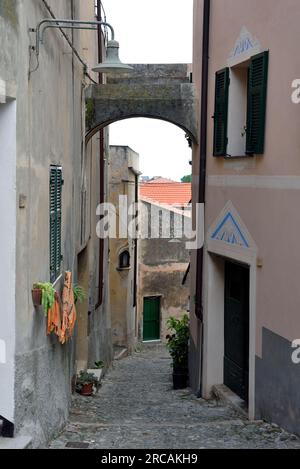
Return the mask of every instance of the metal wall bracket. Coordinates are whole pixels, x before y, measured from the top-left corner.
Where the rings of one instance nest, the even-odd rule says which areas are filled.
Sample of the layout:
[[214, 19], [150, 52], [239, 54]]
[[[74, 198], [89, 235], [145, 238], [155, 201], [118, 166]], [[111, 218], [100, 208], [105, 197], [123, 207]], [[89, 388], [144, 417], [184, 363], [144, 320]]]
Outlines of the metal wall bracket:
[[40, 51], [40, 46], [44, 41], [44, 34], [46, 30], [50, 28], [63, 29], [76, 29], [83, 30], [85, 29], [98, 31], [97, 30], [99, 26], [104, 26], [109, 28], [112, 36], [112, 40], [114, 40], [115, 35], [113, 27], [109, 23], [101, 21], [83, 21], [79, 20], [59, 19], [44, 19], [38, 23], [36, 30], [32, 28], [30, 31], [36, 33], [36, 42], [35, 51], [38, 58]]

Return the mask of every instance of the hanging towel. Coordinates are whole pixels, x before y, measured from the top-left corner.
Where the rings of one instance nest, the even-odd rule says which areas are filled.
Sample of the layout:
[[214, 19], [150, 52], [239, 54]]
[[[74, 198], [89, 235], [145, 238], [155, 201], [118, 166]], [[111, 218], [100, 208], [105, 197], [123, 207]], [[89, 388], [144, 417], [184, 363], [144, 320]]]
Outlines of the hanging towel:
[[62, 296], [62, 322], [60, 338], [60, 342], [63, 344], [67, 342], [71, 337], [73, 333], [76, 321], [76, 311], [74, 297], [72, 281], [72, 272], [66, 272], [65, 275], [63, 291]]
[[53, 331], [59, 338], [61, 335], [61, 307], [59, 295], [55, 292], [55, 301], [51, 309], [49, 309], [48, 314], [47, 334], [50, 335]]

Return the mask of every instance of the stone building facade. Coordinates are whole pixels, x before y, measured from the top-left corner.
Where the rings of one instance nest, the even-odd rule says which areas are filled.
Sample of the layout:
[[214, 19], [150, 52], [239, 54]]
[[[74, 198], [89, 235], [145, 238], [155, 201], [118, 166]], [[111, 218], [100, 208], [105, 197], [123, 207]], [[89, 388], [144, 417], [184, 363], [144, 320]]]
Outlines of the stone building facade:
[[[139, 155], [129, 147], [115, 146], [110, 146], [109, 159], [109, 195], [108, 199], [111, 206], [111, 214], [115, 214], [116, 226], [116, 236], [111, 236], [109, 240], [109, 281], [112, 340], [114, 346], [127, 349], [128, 354], [132, 352], [137, 338], [137, 300], [138, 240], [136, 236], [136, 230], [131, 220], [135, 215], [137, 209], [135, 205], [138, 200]], [[129, 228], [133, 225], [133, 233]]]
[[[48, 29], [37, 61], [35, 47], [35, 33], [28, 30], [36, 28], [38, 23], [52, 14], [57, 18], [95, 20], [95, 2], [74, 0], [37, 0], [0, 0], [0, 34], [1, 42], [0, 69], [0, 159], [2, 167], [0, 189], [0, 211], [2, 219], [0, 284], [2, 301], [0, 317], [0, 414], [15, 435], [28, 435], [34, 447], [47, 441], [64, 426], [68, 415], [72, 383], [76, 371], [99, 359], [110, 363], [111, 355], [109, 310], [106, 306], [108, 298], [104, 287], [102, 296], [99, 291], [107, 283], [99, 271], [99, 241], [96, 236], [96, 208], [99, 202], [100, 166], [98, 135], [94, 137], [85, 149], [85, 119], [84, 90], [92, 79], [57, 29]], [[72, 271], [74, 283], [81, 282], [86, 290], [88, 299], [78, 310], [78, 328], [71, 341], [62, 347], [54, 337], [46, 337], [46, 320], [42, 312], [34, 309], [31, 296], [33, 283], [54, 281], [58, 293], [62, 286], [61, 274], [67, 270]], [[51, 251], [49, 235], [50, 213], [49, 189], [51, 170], [59, 172], [63, 184], [61, 194], [61, 231], [60, 246], [56, 243], [56, 252], [63, 256], [56, 259], [55, 273], [50, 258]], [[98, 62], [97, 35], [94, 31], [66, 31], [70, 41], [81, 58], [91, 66]], [[101, 255], [101, 263], [107, 264], [108, 250], [106, 244]]]
[[166, 340], [168, 318], [173, 317], [180, 318], [189, 311], [190, 295], [189, 280], [185, 280], [190, 258], [190, 253], [186, 245], [191, 229], [191, 214], [188, 210], [183, 211], [171, 205], [162, 204], [140, 195], [141, 223], [141, 236], [139, 244], [138, 311], [138, 327], [140, 339], [144, 341]]

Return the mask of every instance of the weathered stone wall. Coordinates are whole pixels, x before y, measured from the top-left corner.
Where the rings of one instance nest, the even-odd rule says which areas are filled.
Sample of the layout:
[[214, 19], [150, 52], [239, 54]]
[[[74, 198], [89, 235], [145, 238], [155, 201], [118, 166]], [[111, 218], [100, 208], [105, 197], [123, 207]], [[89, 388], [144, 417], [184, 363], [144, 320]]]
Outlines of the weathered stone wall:
[[17, 1], [15, 0], [0, 0], [0, 15], [4, 20], [8, 21], [13, 28], [16, 28], [18, 24], [17, 5]]
[[[29, 46], [34, 45], [35, 35], [28, 32], [29, 28], [35, 28], [39, 21], [50, 16], [42, 2], [34, 0], [1, 0], [0, 5], [0, 79], [5, 83], [6, 97], [15, 99], [17, 104], [17, 201], [22, 194], [25, 198], [24, 208], [17, 208], [16, 267], [16, 345], [15, 368], [15, 431], [32, 436], [34, 447], [46, 441], [61, 429], [67, 419], [71, 390], [71, 381], [75, 371], [75, 349], [76, 337], [67, 345], [61, 347], [55, 337], [46, 338], [46, 321], [42, 312], [34, 310], [31, 297], [32, 283], [49, 281], [49, 165], [60, 164], [63, 168], [64, 185], [63, 189], [62, 234], [63, 257], [62, 270], [71, 270], [77, 282], [77, 254], [81, 247], [81, 219], [88, 216], [86, 212], [92, 211], [90, 217], [95, 220], [94, 205], [88, 197], [86, 208], [81, 211], [83, 167], [84, 127], [82, 104], [82, 92], [89, 80], [83, 75], [83, 67], [74, 57], [69, 47], [56, 30], [47, 30], [45, 44], [40, 48], [39, 67], [34, 73], [28, 73], [37, 67], [35, 53], [29, 54]], [[94, 1], [49, 0], [50, 5], [58, 18], [82, 17], [82, 13], [94, 19]], [[99, 346], [105, 349], [109, 342], [104, 303], [95, 314], [90, 326], [103, 331], [102, 335], [90, 333], [90, 362], [99, 357]], [[93, 32], [89, 35], [74, 32], [74, 44], [91, 65], [96, 61], [96, 39]], [[98, 156], [98, 141], [96, 137], [87, 155], [95, 170], [87, 175], [86, 185], [99, 183], [99, 179], [91, 179], [91, 174], [99, 174], [96, 163]], [[90, 277], [97, 270], [98, 260], [95, 255], [89, 265]], [[95, 295], [94, 287], [91, 281], [89, 295], [93, 307]], [[94, 237], [91, 246], [91, 250], [96, 242]], [[92, 232], [90, 224], [88, 238]], [[112, 356], [108, 353], [107, 361]]]
[[[91, 192], [91, 223], [89, 245], [90, 270], [89, 285], [89, 294], [88, 333], [88, 366], [93, 368], [95, 361], [104, 361], [106, 369], [111, 364], [113, 357], [111, 323], [111, 314], [109, 292], [109, 243], [108, 239], [104, 239], [103, 256], [104, 275], [102, 281], [99, 277], [99, 271], [98, 273], [100, 250], [99, 239], [97, 235], [97, 223], [100, 218], [95, 216], [100, 199], [99, 194], [99, 158], [95, 158], [96, 155], [93, 151], [93, 164], [91, 168], [91, 182], [90, 186], [96, 189]], [[106, 163], [104, 166], [104, 199], [108, 201], [108, 167]], [[105, 151], [104, 155], [105, 161], [109, 161], [109, 136], [108, 129], [105, 129], [104, 138]], [[98, 304], [100, 287], [102, 290], [102, 305]]]
[[[170, 235], [165, 238], [151, 238], [151, 226], [155, 228], [158, 223], [153, 221], [153, 215], [159, 217], [159, 212], [161, 212], [161, 219], [165, 218], [171, 220], [170, 211], [158, 205], [152, 205], [143, 201], [142, 204], [142, 233], [148, 232], [149, 238], [140, 240], [139, 245], [139, 291], [138, 295], [139, 299], [139, 307], [138, 312], [140, 337], [143, 337], [143, 307], [144, 297], [156, 296], [161, 297], [161, 340], [165, 341], [165, 338], [167, 334], [166, 321], [171, 316], [179, 318], [186, 314], [189, 307], [189, 298], [190, 294], [189, 281], [184, 285], [181, 285], [190, 260], [189, 252], [186, 247], [186, 243], [187, 239], [183, 232], [180, 238], [172, 238], [173, 224], [175, 232], [181, 232], [180, 228], [185, 226], [185, 235], [191, 230], [191, 218], [181, 215], [175, 210], [172, 216], [174, 221], [171, 222]], [[151, 211], [152, 217], [147, 216]], [[163, 235], [163, 231], [159, 234]]]
[[87, 131], [91, 136], [99, 128], [119, 120], [134, 117], [144, 117], [160, 119], [170, 122], [185, 130], [192, 140], [198, 141], [198, 121], [196, 111], [197, 103], [194, 85], [189, 82], [189, 66], [184, 64], [152, 65], [139, 64], [133, 65], [134, 71], [129, 75], [112, 78], [110, 77], [106, 85], [91, 85], [88, 89], [86, 94], [87, 110]]
[[[134, 305], [134, 284], [135, 278], [134, 274], [135, 264], [135, 241], [128, 235], [127, 224], [125, 221], [125, 232], [122, 237], [117, 226], [117, 239], [111, 238], [109, 242], [110, 248], [110, 301], [112, 328], [112, 340], [114, 345], [126, 347], [130, 353], [135, 343], [136, 335], [135, 331], [136, 309]], [[139, 166], [139, 155], [128, 147], [116, 146], [111, 146], [109, 157], [109, 201], [116, 208], [117, 222], [119, 225], [120, 215], [119, 196], [127, 196], [127, 203], [126, 208], [128, 213], [129, 209], [135, 202], [136, 176], [130, 167], [137, 173]], [[122, 271], [119, 268], [119, 255], [124, 250], [128, 250], [130, 255], [130, 269]]]
[[192, 66], [188, 64], [132, 64], [133, 70], [127, 72], [107, 74], [107, 84], [120, 84], [120, 82], [124, 84], [137, 85], [142, 83], [155, 85], [178, 84], [190, 83]]

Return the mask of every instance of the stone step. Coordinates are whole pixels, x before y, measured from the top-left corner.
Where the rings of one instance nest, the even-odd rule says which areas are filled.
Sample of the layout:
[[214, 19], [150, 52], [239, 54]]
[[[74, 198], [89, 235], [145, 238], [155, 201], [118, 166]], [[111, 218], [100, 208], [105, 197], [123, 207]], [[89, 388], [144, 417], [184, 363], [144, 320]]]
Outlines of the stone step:
[[219, 400], [225, 404], [227, 404], [230, 406], [241, 415], [247, 419], [248, 417], [248, 411], [246, 403], [226, 386], [224, 385], [214, 385], [212, 391], [213, 395]]
[[18, 437], [10, 438], [4, 438], [0, 437], [0, 450], [11, 450], [28, 449], [30, 446], [32, 441], [31, 437], [27, 436], [16, 436]]
[[116, 346], [114, 348], [114, 360], [120, 360], [128, 356], [128, 349], [124, 347], [120, 347]]

